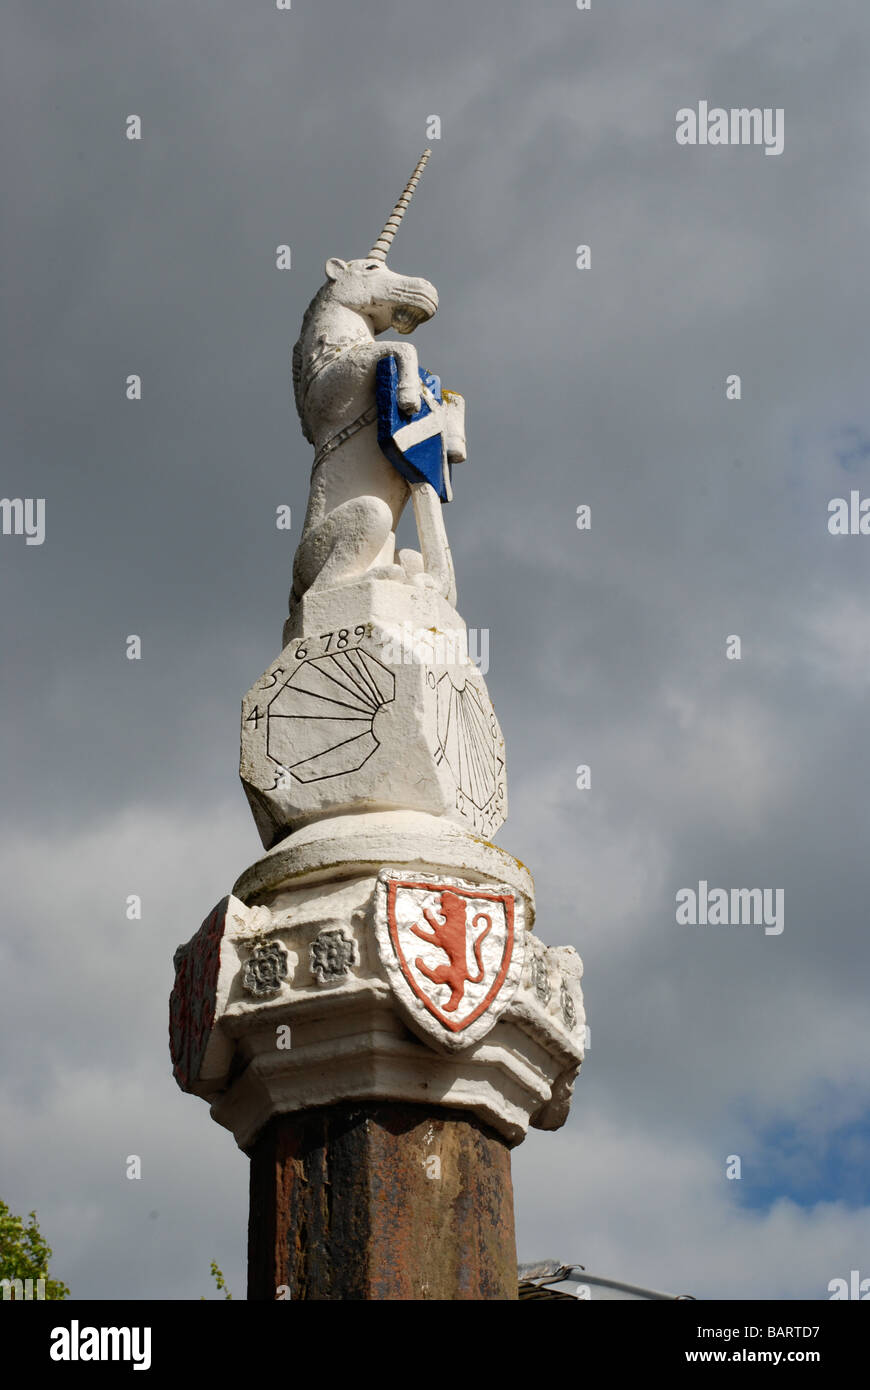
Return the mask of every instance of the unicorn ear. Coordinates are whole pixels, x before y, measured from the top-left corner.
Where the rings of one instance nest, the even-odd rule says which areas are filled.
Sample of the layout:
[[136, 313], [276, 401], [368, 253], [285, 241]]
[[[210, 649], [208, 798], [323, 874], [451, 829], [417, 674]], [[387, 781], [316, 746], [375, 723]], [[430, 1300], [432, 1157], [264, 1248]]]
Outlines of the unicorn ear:
[[327, 278], [334, 281], [342, 270], [346, 269], [347, 263], [342, 259], [335, 257], [330, 257], [325, 264], [325, 271]]

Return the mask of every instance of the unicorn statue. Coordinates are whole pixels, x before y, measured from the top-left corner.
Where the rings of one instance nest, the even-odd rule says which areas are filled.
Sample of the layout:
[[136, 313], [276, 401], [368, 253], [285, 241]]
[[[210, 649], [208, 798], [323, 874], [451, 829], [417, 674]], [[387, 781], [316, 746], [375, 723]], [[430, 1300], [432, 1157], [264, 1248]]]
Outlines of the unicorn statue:
[[[572, 947], [551, 947], [535, 934], [534, 882], [526, 866], [493, 841], [508, 815], [506, 753], [503, 734], [459, 611], [443, 513], [451, 496], [452, 466], [465, 458], [464, 401], [421, 366], [407, 337], [437, 312], [438, 294], [430, 282], [389, 270], [386, 258], [430, 154], [426, 149], [368, 257], [326, 260], [326, 281], [308, 306], [293, 354], [294, 395], [302, 427], [314, 453], [310, 494], [280, 651], [242, 698], [240, 776], [264, 849], [176, 955], [169, 1028], [173, 1070], [181, 1089], [203, 1097], [251, 1160], [250, 1299], [391, 1298], [516, 1298], [509, 1153], [530, 1127], [553, 1130], [564, 1124], [586, 1040], [579, 957]], [[323, 1179], [348, 1162], [375, 1172], [386, 1151], [413, 1204], [423, 1207], [430, 1239], [408, 1239], [407, 1277], [382, 1259], [371, 1277], [367, 1252], [393, 1239], [370, 1182], [333, 1183], [329, 1220], [323, 1220]], [[467, 1222], [468, 1186], [419, 1180], [419, 1154], [435, 1133], [434, 1146], [458, 1156], [482, 1212], [458, 1267], [453, 1233]], [[396, 529], [410, 498], [420, 549], [397, 549]], [[346, 1232], [361, 1231], [357, 1260]]]
[[[294, 563], [291, 610], [308, 590], [333, 588], [371, 574], [433, 588], [454, 605], [456, 596], [453, 568], [441, 508], [451, 498], [450, 467], [466, 458], [463, 397], [441, 389], [439, 379], [419, 367], [415, 345], [376, 338], [391, 327], [405, 337], [435, 314], [439, 296], [430, 281], [389, 270], [385, 259], [431, 152], [426, 149], [368, 256], [350, 261], [331, 256], [325, 263], [326, 280], [307, 308], [293, 355], [294, 397], [304, 435], [315, 448], [307, 513]], [[396, 529], [409, 497], [412, 501], [421, 550], [396, 550]]]

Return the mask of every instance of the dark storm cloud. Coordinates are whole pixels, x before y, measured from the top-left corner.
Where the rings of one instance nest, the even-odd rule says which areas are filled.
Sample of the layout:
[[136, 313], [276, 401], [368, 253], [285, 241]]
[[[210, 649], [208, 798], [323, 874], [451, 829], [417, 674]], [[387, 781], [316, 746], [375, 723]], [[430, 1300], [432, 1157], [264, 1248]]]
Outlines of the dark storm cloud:
[[[9, 304], [2, 495], [47, 498], [45, 545], [3, 536], [4, 987], [4, 1201], [37, 1210], [75, 1294], [199, 1297], [215, 1256], [241, 1293], [246, 1164], [201, 1105], [173, 1090], [164, 1037], [172, 954], [258, 850], [236, 775], [239, 697], [277, 653], [311, 460], [291, 407], [289, 352], [327, 256], [365, 253], [426, 143], [425, 117], [440, 114], [444, 131], [395, 246], [394, 265], [438, 285], [442, 309], [417, 336], [421, 360], [468, 398], [470, 448], [448, 517], [463, 617], [490, 632], [489, 687], [507, 738], [512, 815], [498, 839], [536, 872], [540, 935], [582, 951], [593, 1042], [567, 1130], [530, 1139], [515, 1159], [522, 1254], [576, 1257], [615, 1276], [698, 1293], [757, 1294], [816, 1297], [865, 1251], [869, 1209], [789, 1205], [793, 1153], [779, 1176], [770, 1129], [793, 1126], [811, 1097], [850, 1094], [850, 1110], [816, 1101], [816, 1130], [853, 1125], [867, 1104], [865, 1057], [868, 623], [865, 539], [828, 536], [827, 500], [866, 484], [867, 17], [858, 5], [634, 3], [580, 13], [565, 5], [296, 4], [290, 13], [233, 4], [61, 5], [11, 7], [4, 51]], [[787, 925], [781, 938], [676, 926], [673, 894], [705, 877], [712, 885], [784, 887]], [[699, 100], [785, 109], [785, 152], [677, 147], [674, 113]], [[744, 1146], [783, 1200], [748, 1212], [722, 1177], [725, 1155]], [[124, 1156], [143, 1153], [143, 1184], [123, 1179]], [[124, 920], [126, 894], [143, 894], [143, 923]], [[273, 526], [279, 503], [295, 511], [291, 537]], [[126, 634], [142, 635], [143, 661], [125, 661]], [[143, 117], [142, 143], [123, 138], [128, 113]], [[729, 633], [743, 636], [743, 662], [723, 658]], [[729, 372], [743, 376], [742, 402], [724, 400]], [[275, 269], [275, 246], [292, 245], [293, 271]], [[142, 402], [123, 397], [130, 372], [142, 374]], [[577, 764], [592, 765], [592, 791], [575, 790]], [[575, 270], [575, 247], [592, 245], [592, 270]], [[592, 505], [592, 531], [576, 531], [576, 506]], [[196, 1204], [206, 1172], [214, 1199]], [[134, 1270], [124, 1252], [145, 1240]]]

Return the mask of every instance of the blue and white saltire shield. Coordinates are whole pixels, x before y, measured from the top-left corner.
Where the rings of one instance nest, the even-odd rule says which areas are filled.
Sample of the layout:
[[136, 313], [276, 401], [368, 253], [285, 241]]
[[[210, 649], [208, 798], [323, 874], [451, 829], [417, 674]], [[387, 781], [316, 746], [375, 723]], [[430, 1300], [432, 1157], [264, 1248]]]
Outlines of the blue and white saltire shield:
[[443, 503], [452, 500], [451, 466], [448, 462], [441, 417], [442, 397], [440, 379], [422, 368], [418, 368], [421, 384], [421, 410], [409, 417], [400, 411], [397, 400], [398, 366], [395, 356], [387, 355], [379, 360], [376, 371], [377, 436], [382, 452], [399, 473], [411, 483], [429, 482]]

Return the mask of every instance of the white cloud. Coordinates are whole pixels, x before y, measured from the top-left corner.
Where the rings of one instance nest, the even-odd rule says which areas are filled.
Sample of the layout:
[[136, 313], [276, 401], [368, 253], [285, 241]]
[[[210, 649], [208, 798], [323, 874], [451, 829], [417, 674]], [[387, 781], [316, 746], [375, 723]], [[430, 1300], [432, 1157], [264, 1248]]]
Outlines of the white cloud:
[[726, 1154], [716, 1155], [684, 1137], [669, 1139], [666, 1124], [657, 1134], [634, 1125], [624, 1113], [617, 1122], [584, 1112], [579, 1099], [568, 1133], [536, 1135], [514, 1158], [514, 1183], [518, 1216], [518, 1241], [522, 1260], [550, 1257], [583, 1264], [589, 1272], [676, 1294], [685, 1292], [704, 1299], [827, 1299], [829, 1280], [865, 1266], [870, 1230], [870, 1206], [854, 1210], [836, 1201], [803, 1208], [784, 1198], [765, 1211], [747, 1210], [740, 1205], [740, 1181], [725, 1178]]

